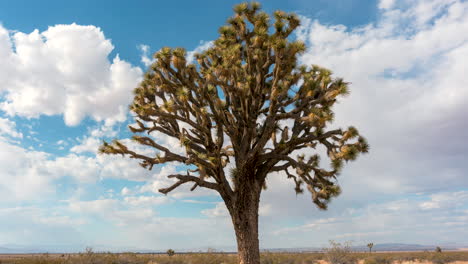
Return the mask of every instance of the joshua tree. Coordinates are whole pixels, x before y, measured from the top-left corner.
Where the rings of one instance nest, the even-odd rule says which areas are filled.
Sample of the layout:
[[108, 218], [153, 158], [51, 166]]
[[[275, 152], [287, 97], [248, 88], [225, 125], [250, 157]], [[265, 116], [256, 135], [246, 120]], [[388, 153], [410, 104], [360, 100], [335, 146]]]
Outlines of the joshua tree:
[[[291, 41], [291, 34], [301, 24], [296, 15], [278, 11], [274, 12], [274, 22], [270, 23], [269, 16], [261, 11], [258, 3], [242, 3], [234, 8], [235, 13], [219, 31], [220, 35], [211, 48], [195, 56], [196, 60], [193, 64], [186, 61], [186, 51], [182, 48], [163, 48], [154, 55], [155, 60], [134, 92], [135, 96], [130, 108], [135, 115], [136, 124], [129, 126], [135, 142], [160, 152], [155, 156], [136, 152], [120, 141], [104, 142], [100, 149], [101, 153], [126, 155], [141, 161], [141, 166], [150, 170], [154, 165], [175, 162], [187, 165], [187, 172], [166, 176], [174, 180], [173, 184], [158, 191], [167, 194], [185, 183], [192, 184], [191, 190], [202, 187], [216, 191], [223, 199], [232, 219], [236, 236], [240, 263], [247, 264], [259, 264], [258, 215], [260, 195], [266, 185], [267, 175], [277, 172], [294, 181], [296, 193], [302, 193], [305, 186], [311, 194], [313, 203], [320, 209], [326, 209], [329, 201], [341, 192], [336, 179], [345, 162], [355, 160], [359, 153], [368, 152], [368, 145], [355, 128], [341, 129], [327, 129], [327, 125], [332, 122], [334, 115], [332, 108], [338, 98], [348, 94], [348, 85], [342, 79], [333, 77], [329, 70], [316, 66], [299, 66], [296, 59], [307, 48], [301, 41]], [[158, 134], [176, 138], [185, 148], [185, 153], [178, 153], [158, 139]], [[331, 165], [321, 166], [317, 149], [321, 144], [324, 148]]]
[[373, 252], [372, 251], [372, 247], [375, 245], [372, 243], [368, 243], [367, 246], [369, 249], [369, 253]]
[[166, 252], [167, 255], [171, 257], [172, 256], [176, 253], [175, 252], [173, 249], [168, 249]]

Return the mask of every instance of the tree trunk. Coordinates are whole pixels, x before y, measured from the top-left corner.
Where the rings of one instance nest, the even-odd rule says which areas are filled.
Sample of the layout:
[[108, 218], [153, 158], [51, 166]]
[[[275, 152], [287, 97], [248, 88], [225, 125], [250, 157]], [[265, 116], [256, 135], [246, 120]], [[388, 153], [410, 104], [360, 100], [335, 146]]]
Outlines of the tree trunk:
[[245, 184], [241, 187], [237, 189], [236, 198], [230, 210], [231, 216], [235, 231], [238, 249], [238, 258], [240, 264], [259, 264], [260, 262], [259, 242], [258, 233], [258, 214], [260, 198], [261, 187], [256, 183]]
[[241, 216], [240, 218], [235, 225], [235, 232], [237, 241], [238, 251], [238, 258], [240, 264], [259, 264], [260, 262], [259, 244], [258, 233], [258, 216], [248, 219], [244, 219], [248, 217]]

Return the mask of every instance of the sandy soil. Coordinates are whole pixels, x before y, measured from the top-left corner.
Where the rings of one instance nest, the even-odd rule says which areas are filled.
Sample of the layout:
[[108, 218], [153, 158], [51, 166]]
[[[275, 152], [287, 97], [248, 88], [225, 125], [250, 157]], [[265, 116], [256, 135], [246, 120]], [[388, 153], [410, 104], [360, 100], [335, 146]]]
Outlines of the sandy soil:
[[[3, 260], [8, 260], [22, 258], [35, 257], [48, 255], [49, 257], [60, 258], [70, 256], [78, 255], [77, 253], [67, 254], [46, 254], [40, 253], [42, 254], [0, 254], [0, 261]], [[426, 261], [402, 261], [404, 262], [399, 262], [393, 264], [432, 264], [432, 262]], [[452, 262], [449, 264], [468, 264], [468, 261], [454, 261], [456, 262]], [[318, 259], [317, 264], [329, 264], [327, 261], [323, 260], [319, 260]], [[359, 259], [358, 264], [364, 264], [364, 260], [360, 260]]]

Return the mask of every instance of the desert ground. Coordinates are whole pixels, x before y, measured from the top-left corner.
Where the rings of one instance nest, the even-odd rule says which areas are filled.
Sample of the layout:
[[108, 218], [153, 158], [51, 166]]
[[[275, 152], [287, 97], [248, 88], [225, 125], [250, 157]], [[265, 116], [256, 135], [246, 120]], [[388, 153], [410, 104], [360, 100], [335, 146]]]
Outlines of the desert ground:
[[[237, 257], [235, 254], [215, 253], [191, 253], [177, 254], [170, 256], [163, 254], [114, 253], [100, 253], [89, 252], [85, 253], [65, 254], [8, 254], [0, 255], [0, 264], [44, 264], [48, 263], [55, 264], [142, 264], [233, 264], [237, 263]], [[468, 251], [451, 251], [442, 253], [432, 252], [384, 252], [362, 253], [334, 253], [330, 254], [324, 253], [262, 253], [261, 260], [261, 264], [444, 264], [448, 263], [455, 264], [468, 264]]]

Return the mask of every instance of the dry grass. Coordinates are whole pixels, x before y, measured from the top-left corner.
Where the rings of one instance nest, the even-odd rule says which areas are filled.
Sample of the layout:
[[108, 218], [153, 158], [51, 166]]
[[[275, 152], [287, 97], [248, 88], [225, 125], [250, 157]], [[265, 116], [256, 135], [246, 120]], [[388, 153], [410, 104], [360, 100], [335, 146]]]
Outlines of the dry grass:
[[[88, 252], [79, 254], [53, 254], [31, 255], [0, 255], [0, 263], [3, 264], [103, 264], [209, 264], [237, 264], [237, 259], [236, 255], [228, 254], [175, 254], [174, 256], [160, 255], [127, 253], [121, 254], [99, 253]], [[458, 262], [455, 264], [468, 264], [468, 252], [444, 252], [440, 253], [430, 252], [404, 252], [382, 253], [351, 253], [345, 257], [345, 263], [374, 264], [443, 264]], [[327, 255], [323, 253], [302, 253], [298, 254], [286, 253], [263, 253], [261, 259], [261, 264], [327, 264]]]

